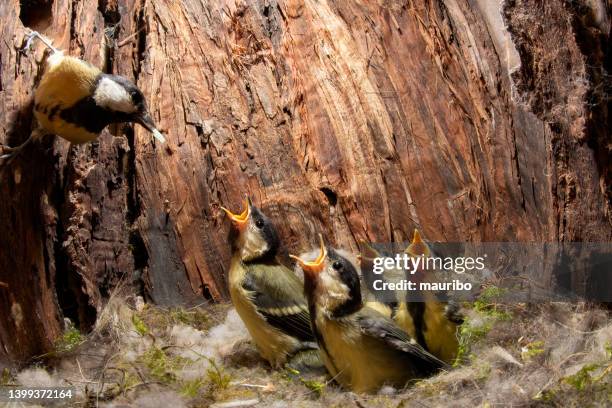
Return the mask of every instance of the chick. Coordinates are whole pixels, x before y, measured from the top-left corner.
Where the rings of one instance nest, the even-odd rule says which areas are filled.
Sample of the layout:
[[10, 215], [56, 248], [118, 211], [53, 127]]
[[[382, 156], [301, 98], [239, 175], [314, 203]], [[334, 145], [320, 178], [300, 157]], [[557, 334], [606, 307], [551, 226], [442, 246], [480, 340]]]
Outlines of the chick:
[[99, 69], [80, 59], [65, 55], [50, 44], [48, 40], [35, 31], [30, 33], [27, 48], [32, 39], [39, 38], [53, 53], [46, 59], [46, 68], [35, 94], [34, 101], [34, 114], [40, 127], [22, 144], [16, 147], [3, 146], [3, 150], [8, 153], [0, 157], [0, 159], [9, 159], [16, 155], [34, 139], [47, 134], [55, 134], [73, 143], [83, 143], [93, 141], [106, 126], [112, 123], [135, 122], [140, 124], [150, 131], [160, 142], [165, 143], [165, 137], [157, 130], [148, 110], [143, 94], [136, 86], [124, 77], [102, 73]]
[[427, 352], [389, 319], [375, 310], [364, 306], [362, 300], [359, 276], [354, 266], [335, 250], [325, 247], [322, 238], [319, 255], [314, 261], [306, 261], [294, 256], [304, 272], [304, 288], [308, 301], [312, 325], [322, 357], [329, 372], [341, 385], [356, 392], [374, 392], [384, 385], [403, 387], [408, 380], [430, 375], [445, 367], [445, 363]]
[[279, 246], [279, 239], [273, 223], [247, 198], [245, 210], [240, 214], [234, 214], [230, 210], [222, 208], [231, 219], [230, 241], [232, 248], [232, 257], [229, 272], [229, 290], [232, 302], [248, 330], [261, 355], [274, 367], [281, 367], [299, 351], [318, 349], [311, 329], [307, 303], [303, 293], [303, 284], [294, 272], [277, 261], [276, 257]]
[[[415, 339], [433, 355], [448, 363], [452, 363], [457, 356], [458, 346], [457, 328], [463, 321], [457, 304], [453, 302], [441, 302], [434, 293], [425, 291], [419, 293], [418, 302], [414, 293], [406, 292], [404, 301], [399, 302], [393, 314], [393, 318], [398, 325]], [[432, 254], [429, 247], [422, 239], [419, 231], [415, 229], [412, 241], [404, 251], [411, 257], [423, 256], [428, 257]], [[423, 281], [427, 281], [431, 279], [426, 270], [416, 271], [415, 275]]]
[[[375, 275], [372, 273], [362, 273], [362, 276], [365, 288], [362, 295], [365, 306], [376, 310], [387, 317], [391, 317], [398, 304], [397, 300], [390, 301], [383, 295], [379, 292], [372, 289], [373, 287]], [[359, 244], [361, 250], [358, 259], [362, 272], [365, 270], [372, 271], [374, 259], [383, 256], [378, 250], [366, 242], [362, 240]], [[384, 275], [375, 278], [386, 282], [389, 281], [389, 271], [385, 270]], [[404, 298], [398, 295], [396, 299]]]

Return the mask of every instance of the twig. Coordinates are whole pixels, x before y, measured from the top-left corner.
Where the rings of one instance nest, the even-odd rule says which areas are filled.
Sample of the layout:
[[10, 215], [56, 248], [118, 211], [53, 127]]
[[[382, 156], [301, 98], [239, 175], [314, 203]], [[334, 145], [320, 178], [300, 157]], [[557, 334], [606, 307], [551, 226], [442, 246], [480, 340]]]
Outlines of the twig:
[[603, 377], [611, 371], [612, 371], [612, 364], [609, 365], [609, 366], [605, 368], [601, 374], [593, 381], [597, 382], [600, 381]]
[[147, 381], [149, 382], [144, 382], [137, 384], [134, 385], [128, 388], [126, 388], [124, 392], [128, 392], [133, 390], [134, 389], [142, 386], [157, 385], [164, 385], [164, 383], [157, 381]]
[[88, 381], [84, 376], [80, 363], [78, 359], [79, 358], [75, 358], [80, 374], [82, 379], [86, 381]]
[[119, 48], [126, 44], [133, 38], [145, 29], [145, 27], [141, 27], [140, 29], [135, 32], [124, 39], [116, 43], [116, 47]]

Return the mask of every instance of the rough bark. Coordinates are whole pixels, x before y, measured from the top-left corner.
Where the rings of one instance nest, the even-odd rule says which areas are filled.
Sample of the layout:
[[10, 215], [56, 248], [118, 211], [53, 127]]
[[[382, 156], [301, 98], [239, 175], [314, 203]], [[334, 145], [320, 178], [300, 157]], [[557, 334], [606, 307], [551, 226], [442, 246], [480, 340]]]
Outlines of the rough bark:
[[0, 361], [19, 361], [49, 350], [66, 315], [87, 329], [111, 290], [123, 279], [143, 289], [150, 300], [164, 305], [225, 298], [225, 269], [228, 263], [227, 224], [219, 205], [237, 209], [246, 193], [276, 221], [287, 249], [296, 252], [310, 248], [320, 230], [331, 244], [354, 250], [358, 239], [381, 242], [405, 240], [416, 225], [430, 241], [609, 241], [612, 237], [609, 121], [608, 117], [610, 8], [601, 1], [523, 1], [496, 2], [475, 0], [352, 2], [302, 0], [237, 2], [184, 0], [176, 2], [149, 0], [7, 0], [0, 3], [0, 126], [0, 142], [12, 145], [26, 139], [33, 127], [31, 98], [44, 66], [43, 47], [20, 54], [26, 27], [41, 31], [67, 52], [135, 81], [147, 97], [154, 117], [170, 141], [167, 146], [154, 145], [141, 127], [116, 126], [104, 131], [96, 143], [73, 147], [60, 138], [35, 145], [3, 171], [0, 191], [0, 325]]

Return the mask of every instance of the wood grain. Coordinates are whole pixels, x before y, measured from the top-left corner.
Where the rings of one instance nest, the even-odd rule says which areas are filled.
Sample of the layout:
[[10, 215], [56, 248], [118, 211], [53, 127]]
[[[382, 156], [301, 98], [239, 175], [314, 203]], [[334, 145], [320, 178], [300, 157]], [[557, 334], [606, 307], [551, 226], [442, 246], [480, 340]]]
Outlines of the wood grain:
[[[225, 274], [229, 259], [227, 224], [219, 205], [238, 210], [246, 193], [276, 221], [286, 248], [294, 253], [310, 249], [319, 230], [334, 245], [355, 251], [358, 239], [381, 242], [406, 240], [415, 226], [431, 241], [608, 241], [612, 238], [609, 148], [607, 107], [590, 99], [606, 71], [604, 42], [586, 50], [584, 30], [602, 41], [609, 36], [610, 9], [594, 24], [583, 11], [558, 0], [547, 2], [545, 19], [534, 1], [509, 1], [503, 10], [479, 1], [458, 0], [430, 1], [341, 2], [305, 0], [262, 0], [250, 2], [185, 0], [16, 1], [0, 3], [0, 81], [0, 141], [13, 145], [27, 138], [32, 128], [31, 98], [44, 66], [42, 45], [25, 54], [19, 52], [27, 25], [53, 39], [55, 45], [106, 70], [134, 80], [147, 97], [152, 115], [169, 142], [159, 146], [142, 127], [112, 126], [93, 144], [71, 147], [61, 138], [33, 146], [0, 175], [0, 280], [9, 286], [0, 286], [0, 361], [20, 361], [50, 349], [66, 315], [87, 329], [113, 289], [123, 280], [160, 305], [187, 304], [227, 298]], [[589, 73], [588, 62], [600, 68], [600, 77]], [[18, 304], [25, 320], [13, 318]]]

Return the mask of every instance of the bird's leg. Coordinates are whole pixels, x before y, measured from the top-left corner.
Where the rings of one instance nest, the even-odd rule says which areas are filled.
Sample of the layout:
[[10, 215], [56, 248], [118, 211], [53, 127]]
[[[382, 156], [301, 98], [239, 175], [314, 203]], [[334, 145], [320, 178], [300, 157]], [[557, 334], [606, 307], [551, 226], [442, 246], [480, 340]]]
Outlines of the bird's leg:
[[20, 154], [23, 149], [33, 141], [42, 137], [47, 133], [39, 127], [33, 130], [31, 134], [26, 141], [19, 145], [14, 147], [7, 146], [0, 144], [0, 148], [4, 152], [8, 152], [0, 156], [0, 161], [2, 161], [2, 164], [7, 164]]
[[20, 145], [13, 147], [2, 145], [0, 145], [0, 149], [1, 148], [3, 152], [7, 152], [7, 153], [0, 156], [0, 160], [6, 160], [11, 159], [17, 156], [22, 150], [24, 148], [31, 143], [31, 141], [34, 139], [34, 135], [31, 135], [27, 140]]
[[54, 53], [59, 53], [60, 51], [52, 45], [50, 41], [45, 37], [36, 31], [30, 31], [27, 37], [26, 43], [24, 47], [23, 48], [24, 50], [28, 50], [33, 42], [34, 38], [37, 38]]

